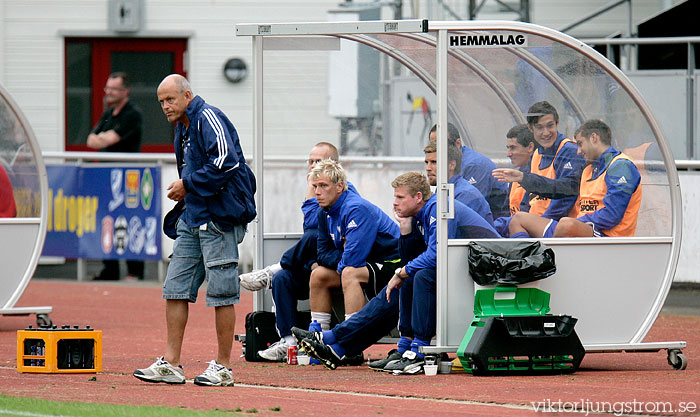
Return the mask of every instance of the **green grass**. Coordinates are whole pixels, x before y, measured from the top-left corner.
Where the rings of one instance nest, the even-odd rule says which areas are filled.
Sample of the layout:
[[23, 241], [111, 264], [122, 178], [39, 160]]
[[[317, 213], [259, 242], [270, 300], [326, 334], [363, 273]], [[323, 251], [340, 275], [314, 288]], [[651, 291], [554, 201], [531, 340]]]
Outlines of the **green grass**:
[[[184, 409], [161, 407], [115, 405], [71, 402], [59, 402], [29, 398], [13, 397], [0, 395], [0, 416], [35, 417], [53, 416], [90, 417], [98, 416], [103, 417], [220, 417], [229, 417], [241, 416], [242, 409], [232, 410], [197, 411]], [[258, 411], [246, 410], [247, 414]]]

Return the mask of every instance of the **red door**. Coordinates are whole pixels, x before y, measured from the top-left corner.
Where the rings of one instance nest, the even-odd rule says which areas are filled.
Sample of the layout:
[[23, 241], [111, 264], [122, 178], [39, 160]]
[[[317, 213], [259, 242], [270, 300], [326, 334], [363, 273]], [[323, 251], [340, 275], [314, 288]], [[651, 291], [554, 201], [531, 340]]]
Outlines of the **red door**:
[[173, 126], [167, 121], [162, 113], [156, 97], [157, 86], [166, 75], [173, 73], [187, 75], [184, 71], [184, 54], [187, 48], [187, 39], [94, 38], [65, 38], [66, 66], [66, 135], [65, 149], [69, 151], [79, 151], [88, 150], [85, 144], [88, 133], [97, 122], [104, 109], [103, 102], [103, 89], [110, 72], [123, 71], [129, 74], [131, 87], [130, 100], [142, 110], [143, 123], [142, 152], [173, 152]]

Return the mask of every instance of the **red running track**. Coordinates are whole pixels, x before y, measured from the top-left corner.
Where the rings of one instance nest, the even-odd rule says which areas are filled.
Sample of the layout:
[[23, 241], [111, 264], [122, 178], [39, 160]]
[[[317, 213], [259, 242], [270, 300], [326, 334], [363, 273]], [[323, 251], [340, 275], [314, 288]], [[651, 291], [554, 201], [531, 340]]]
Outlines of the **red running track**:
[[[571, 375], [540, 376], [474, 377], [467, 374], [399, 376], [373, 372], [365, 366], [340, 368], [331, 372], [320, 366], [302, 367], [271, 363], [249, 363], [238, 357], [241, 345], [234, 341], [234, 375], [237, 386], [225, 388], [198, 387], [191, 382], [215, 356], [215, 337], [212, 309], [205, 308], [203, 293], [197, 304], [192, 305], [183, 348], [183, 365], [188, 381], [186, 385], [173, 386], [143, 383], [130, 376], [135, 368], [145, 367], [163, 353], [165, 336], [164, 305], [159, 287], [119, 283], [80, 283], [73, 281], [33, 280], [16, 306], [53, 306], [52, 321], [58, 325], [89, 325], [103, 332], [103, 371], [92, 381], [93, 374], [24, 374], [16, 371], [16, 331], [35, 324], [34, 316], [0, 317], [0, 394], [56, 400], [119, 404], [163, 406], [202, 410], [218, 409], [247, 411], [264, 416], [388, 416], [437, 415], [442, 416], [535, 415], [533, 404], [547, 407], [545, 411], [556, 411], [560, 400], [564, 412], [575, 406], [594, 411], [607, 407], [611, 415], [624, 409], [646, 415], [700, 415], [700, 317], [667, 315], [659, 317], [645, 341], [688, 341], [684, 352], [690, 362], [686, 371], [675, 371], [666, 362], [666, 352], [590, 354], [586, 356], [579, 371]], [[237, 309], [236, 333], [244, 333], [243, 317], [252, 309], [252, 295], [245, 292]], [[385, 345], [376, 345], [365, 351], [376, 359], [392, 347]]]

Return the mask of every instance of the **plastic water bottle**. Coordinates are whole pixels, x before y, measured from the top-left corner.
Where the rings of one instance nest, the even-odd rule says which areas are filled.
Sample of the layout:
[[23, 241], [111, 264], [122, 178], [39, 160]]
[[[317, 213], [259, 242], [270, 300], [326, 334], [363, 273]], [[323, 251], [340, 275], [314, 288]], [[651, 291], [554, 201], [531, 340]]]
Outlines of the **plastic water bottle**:
[[[309, 325], [309, 331], [320, 332], [322, 331], [320, 323], [319, 323], [315, 320], [313, 320]], [[320, 361], [316, 359], [311, 358], [309, 362], [310, 365], [315, 365], [320, 364]]]
[[[37, 353], [40, 356], [45, 356], [45, 344], [43, 340], [40, 340], [38, 344]], [[38, 359], [37, 361], [37, 365], [40, 366], [45, 366], [45, 359]]]
[[[32, 343], [30, 347], [30, 356], [34, 357], [35, 356], [37, 355], [36, 348], [37, 350], [37, 347], [35, 343]], [[30, 360], [30, 366], [37, 366], [37, 360], [33, 358], [31, 359]]]

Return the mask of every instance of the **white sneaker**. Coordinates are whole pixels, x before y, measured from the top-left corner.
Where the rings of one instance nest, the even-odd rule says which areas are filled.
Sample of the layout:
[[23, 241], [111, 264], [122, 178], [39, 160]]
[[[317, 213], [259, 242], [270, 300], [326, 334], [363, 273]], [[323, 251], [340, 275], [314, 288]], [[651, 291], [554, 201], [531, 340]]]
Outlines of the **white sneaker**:
[[271, 289], [271, 281], [274, 275], [274, 273], [267, 267], [261, 270], [252, 271], [252, 272], [240, 275], [240, 282], [241, 286], [247, 290], [254, 292], [260, 290], [264, 288]]
[[258, 351], [258, 354], [260, 357], [269, 361], [280, 362], [285, 362], [287, 358], [287, 353], [288, 345], [283, 341], [285, 340], [280, 340], [264, 350]]
[[194, 379], [194, 384], [204, 386], [234, 386], [234, 381], [231, 368], [229, 369], [213, 360], [212, 360], [202, 375], [198, 376]]
[[133, 376], [143, 381], [156, 383], [161, 382], [172, 384], [185, 384], [185, 379], [184, 372], [181, 366], [174, 367], [161, 356], [151, 365], [148, 368], [138, 369], [134, 371]]

